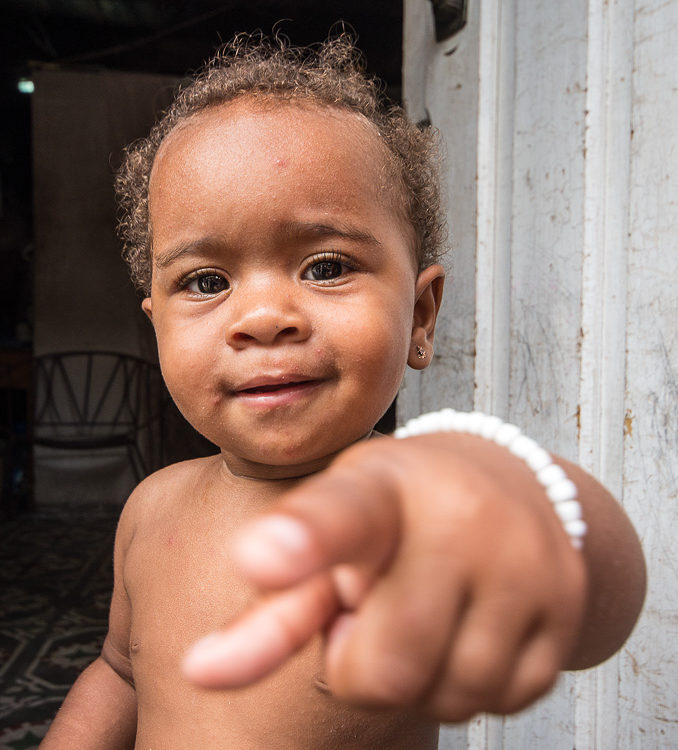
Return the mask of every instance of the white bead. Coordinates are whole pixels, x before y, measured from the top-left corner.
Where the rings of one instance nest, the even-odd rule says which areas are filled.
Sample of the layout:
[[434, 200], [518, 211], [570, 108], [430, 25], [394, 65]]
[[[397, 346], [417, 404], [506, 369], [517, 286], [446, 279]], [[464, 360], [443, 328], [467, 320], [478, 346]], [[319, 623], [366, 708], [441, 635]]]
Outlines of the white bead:
[[576, 519], [578, 520], [569, 521], [563, 524], [566, 531], [571, 538], [580, 538], [584, 537], [587, 531], [587, 525], [582, 519]]
[[575, 500], [577, 496], [577, 488], [571, 480], [565, 478], [547, 486], [546, 489], [546, 493], [551, 502], [558, 503]]
[[521, 430], [517, 426], [510, 423], [504, 423], [497, 431], [497, 432], [493, 441], [502, 446], [506, 446], [514, 439], [521, 434]]
[[409, 420], [401, 429], [401, 437], [408, 437], [412, 436], [416, 434], [416, 424], [414, 420]]
[[407, 425], [409, 433], [414, 436], [421, 434], [424, 430], [424, 426], [420, 418], [410, 420]]
[[443, 431], [462, 432], [481, 436], [507, 449], [514, 455], [523, 460], [535, 474], [537, 480], [544, 487], [546, 494], [571, 541], [574, 548], [582, 549], [584, 536], [587, 530], [587, 524], [582, 519], [582, 509], [577, 499], [577, 487], [567, 476], [563, 468], [552, 462], [551, 456], [532, 439], [524, 435], [516, 425], [504, 422], [498, 417], [478, 412], [459, 412], [449, 408], [436, 412], [427, 413], [409, 421], [393, 433], [397, 439], [427, 433]]
[[452, 425], [451, 430], [457, 432], [465, 432], [467, 431], [470, 418], [470, 414], [465, 412], [456, 412], [453, 416], [452, 421]]
[[418, 417], [418, 426], [417, 424], [418, 434], [434, 432], [438, 432], [444, 429], [442, 425], [442, 421], [437, 413], [427, 413]]
[[454, 422], [454, 415], [457, 413], [452, 409], [446, 408], [440, 411], [440, 420], [442, 428], [447, 431], [452, 430], [452, 426]]
[[525, 459], [525, 461], [529, 467], [536, 473], [537, 473], [552, 463], [552, 459], [550, 454], [542, 448], [540, 447], [530, 453]]
[[582, 511], [580, 503], [573, 499], [554, 503], [553, 507], [563, 524], [570, 522], [570, 521], [581, 520], [582, 516]]
[[540, 447], [535, 441], [525, 435], [519, 435], [507, 446], [510, 452], [517, 457], [525, 460], [529, 454], [539, 449]]
[[486, 415], [480, 412], [474, 412], [469, 413], [468, 425], [466, 431], [473, 435], [480, 435], [483, 426], [486, 418]]
[[498, 431], [504, 423], [499, 417], [492, 415], [486, 415], [484, 422], [481, 428], [480, 435], [487, 440], [494, 440], [495, 437]]
[[548, 487], [553, 484], [567, 478], [566, 474], [562, 468], [556, 464], [550, 464], [538, 472], [536, 473], [537, 479], [544, 487]]

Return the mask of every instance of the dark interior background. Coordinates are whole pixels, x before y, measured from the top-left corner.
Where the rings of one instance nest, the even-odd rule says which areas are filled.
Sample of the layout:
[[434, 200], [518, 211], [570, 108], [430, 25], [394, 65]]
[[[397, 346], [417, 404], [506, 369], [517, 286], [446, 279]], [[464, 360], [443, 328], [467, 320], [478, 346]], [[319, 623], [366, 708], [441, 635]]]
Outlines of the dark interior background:
[[[39, 121], [31, 104], [31, 94], [20, 91], [20, 81], [30, 82], [41, 71], [91, 72], [103, 75], [130, 72], [180, 78], [198, 69], [220, 44], [240, 31], [278, 31], [300, 46], [320, 41], [341, 22], [353, 32], [366, 58], [368, 71], [385, 81], [389, 97], [400, 100], [402, 53], [402, 0], [209, 0], [170, 2], [163, 0], [3, 0], [0, 12], [0, 370], [4, 362], [29, 361], [35, 351], [63, 350], [63, 340], [57, 336], [52, 347], [49, 330], [68, 330], [70, 338], [78, 340], [77, 296], [57, 310], [43, 297], [45, 272], [50, 274], [62, 251], [56, 246], [46, 262], [45, 236], [38, 238], [39, 267], [36, 271], [36, 205], [44, 212], [44, 204], [35, 204], [35, 194], [46, 174], [54, 187], [64, 170], [63, 148], [60, 162], [51, 163], [49, 139], [43, 138], [46, 127], [49, 131], [51, 115], [43, 103]], [[17, 440], [1, 464], [4, 516], [32, 507], [35, 487], [31, 447]], [[4, 383], [0, 372], [0, 422], [10, 414], [10, 433], [30, 432], [30, 395], [26, 395], [27, 381]], [[169, 420], [165, 426], [168, 441], [165, 462], [211, 450], [192, 434], [182, 432], [181, 420]], [[75, 164], [80, 155], [73, 154], [73, 175], [64, 174], [64, 184], [81, 184], [81, 194], [76, 192], [71, 199], [71, 222], [81, 206], [87, 208], [87, 172]], [[79, 468], [65, 483], [84, 488], [83, 473]], [[90, 332], [79, 337], [95, 349], [97, 337], [92, 338], [92, 320], [86, 320]], [[41, 482], [49, 488], [61, 487], [64, 480], [48, 477]], [[384, 430], [393, 429], [393, 408], [379, 426]], [[48, 201], [53, 212], [66, 200], [59, 188], [57, 201]], [[39, 122], [43, 134], [37, 151], [33, 131]], [[77, 265], [79, 249], [74, 249], [66, 262]], [[48, 106], [59, 107], [59, 92], [54, 92]], [[87, 152], [87, 143], [79, 142], [81, 154]], [[123, 316], [119, 326], [130, 326], [129, 320]], [[60, 237], [58, 224], [51, 237]], [[63, 126], [57, 111], [55, 121]], [[65, 283], [57, 274], [55, 283]], [[96, 295], [96, 287], [86, 293]], [[114, 240], [104, 237], [109, 246]]]
[[334, 24], [342, 20], [356, 32], [370, 70], [386, 81], [391, 97], [400, 98], [402, 18], [402, 3], [398, 0], [256, 0], [193, 0], [189, 2], [167, 2], [163, 0], [3, 0], [0, 16], [0, 112], [0, 302], [0, 343], [30, 342], [31, 326], [32, 192], [30, 94], [21, 93], [16, 85], [22, 77], [30, 80], [32, 64], [48, 64], [66, 68], [93, 68], [158, 73], [182, 76], [196, 69], [218, 46], [236, 32], [260, 29], [268, 34], [276, 26], [296, 44], [308, 44], [323, 39]]

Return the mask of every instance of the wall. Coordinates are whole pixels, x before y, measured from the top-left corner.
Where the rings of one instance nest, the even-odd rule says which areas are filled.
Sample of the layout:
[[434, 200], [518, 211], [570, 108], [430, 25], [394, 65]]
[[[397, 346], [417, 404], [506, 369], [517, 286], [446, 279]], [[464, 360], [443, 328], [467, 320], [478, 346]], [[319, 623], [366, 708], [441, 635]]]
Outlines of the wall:
[[116, 210], [112, 188], [114, 167], [119, 163], [121, 149], [126, 143], [146, 134], [160, 109], [166, 106], [176, 79], [154, 75], [145, 75], [108, 71], [87, 71], [52, 69], [35, 70], [32, 106], [34, 192], [36, 246], [34, 293], [35, 302], [34, 349], [36, 354], [69, 349], [110, 349], [147, 356], [149, 348], [148, 328], [139, 312], [137, 300], [120, 257], [120, 244], [114, 232]]
[[[124, 145], [147, 133], [160, 110], [167, 106], [176, 78], [99, 70], [75, 70], [44, 68], [34, 71], [35, 90], [32, 101], [35, 249], [34, 306], [34, 354], [72, 350], [110, 350], [151, 358], [155, 356], [154, 337], [120, 257], [120, 244], [115, 235], [115, 205], [113, 191], [113, 173]], [[34, 465], [36, 502], [39, 507], [49, 503], [86, 504], [121, 503], [136, 482], [122, 451], [75, 454], [36, 447]]]
[[407, 375], [398, 419], [445, 404], [491, 411], [516, 422], [550, 449], [576, 460], [601, 479], [620, 499], [639, 531], [649, 564], [649, 589], [644, 614], [623, 651], [594, 671], [564, 675], [551, 695], [516, 718], [483, 717], [443, 732], [440, 748], [546, 748], [550, 750], [678, 747], [678, 597], [673, 539], [677, 513], [678, 256], [675, 231], [678, 184], [678, 134], [672, 125], [678, 115], [678, 3], [659, 0], [576, 0], [565, 4], [539, 0], [470, 0], [468, 27], [447, 42], [435, 43], [430, 0], [406, 0], [404, 96], [410, 115], [418, 121], [428, 114], [447, 144], [448, 213], [452, 229], [452, 272], [433, 369], [421, 376]]

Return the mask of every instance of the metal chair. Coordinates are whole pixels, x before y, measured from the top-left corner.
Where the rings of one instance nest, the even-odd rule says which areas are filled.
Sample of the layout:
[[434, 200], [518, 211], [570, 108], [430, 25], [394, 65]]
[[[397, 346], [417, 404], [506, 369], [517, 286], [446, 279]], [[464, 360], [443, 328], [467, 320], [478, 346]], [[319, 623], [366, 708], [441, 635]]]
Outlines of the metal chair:
[[31, 436], [33, 444], [55, 449], [92, 451], [118, 448], [125, 449], [137, 482], [162, 463], [162, 416], [167, 397], [158, 366], [136, 356], [106, 351], [70, 351], [37, 356], [34, 360], [34, 416]]

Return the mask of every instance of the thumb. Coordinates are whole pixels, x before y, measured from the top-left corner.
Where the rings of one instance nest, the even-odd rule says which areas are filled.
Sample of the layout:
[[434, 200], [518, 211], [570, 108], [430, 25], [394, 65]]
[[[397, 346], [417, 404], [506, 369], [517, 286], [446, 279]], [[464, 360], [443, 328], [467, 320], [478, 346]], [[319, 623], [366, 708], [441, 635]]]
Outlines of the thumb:
[[263, 588], [274, 589], [289, 587], [319, 572], [340, 565], [358, 566], [371, 579], [388, 564], [398, 543], [400, 530], [400, 512], [394, 490], [379, 476], [361, 466], [333, 465], [321, 474], [315, 476], [284, 495], [271, 511], [246, 526], [234, 543], [233, 558], [251, 582]]

